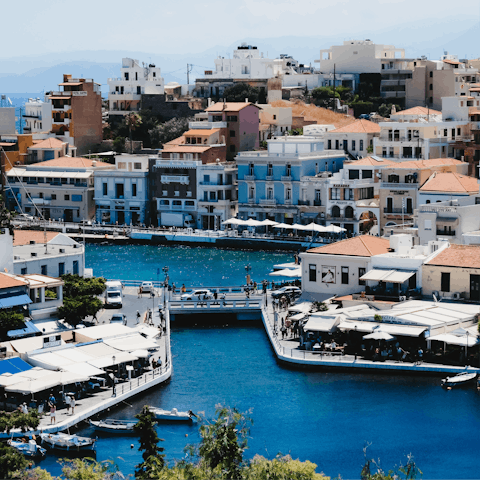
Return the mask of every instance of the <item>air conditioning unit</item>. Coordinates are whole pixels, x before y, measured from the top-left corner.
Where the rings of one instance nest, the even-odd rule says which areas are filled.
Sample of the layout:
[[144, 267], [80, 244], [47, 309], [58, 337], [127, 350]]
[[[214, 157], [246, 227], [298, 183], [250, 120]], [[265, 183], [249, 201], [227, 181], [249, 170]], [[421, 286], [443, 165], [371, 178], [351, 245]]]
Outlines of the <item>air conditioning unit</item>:
[[453, 299], [458, 300], [462, 299], [461, 298], [461, 296], [460, 292], [457, 292], [453, 293]]
[[61, 249], [63, 248], [59, 249], [59, 253], [65, 253], [65, 249]]
[[36, 257], [37, 255], [37, 253], [36, 252], [32, 252], [31, 255], [32, 257]]
[[406, 301], [406, 296], [400, 296], [399, 299], [400, 302], [402, 302]]

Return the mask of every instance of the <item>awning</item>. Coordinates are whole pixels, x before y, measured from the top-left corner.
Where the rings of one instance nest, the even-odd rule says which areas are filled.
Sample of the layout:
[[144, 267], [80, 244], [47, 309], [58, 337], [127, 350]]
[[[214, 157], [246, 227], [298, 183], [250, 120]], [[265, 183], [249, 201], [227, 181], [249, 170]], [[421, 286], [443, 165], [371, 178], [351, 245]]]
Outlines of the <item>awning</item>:
[[428, 338], [428, 340], [433, 341], [438, 341], [446, 343], [446, 344], [462, 346], [466, 346], [470, 347], [478, 344], [479, 342], [478, 337], [471, 335], [458, 336], [451, 334], [440, 334]]
[[346, 320], [339, 323], [337, 328], [344, 331], [357, 331], [363, 333], [371, 333], [377, 328], [381, 328], [382, 331], [397, 336], [401, 336], [418, 337], [429, 328], [425, 326], [420, 326], [382, 323], [375, 322]]
[[96, 367], [85, 362], [69, 365], [62, 367], [63, 370], [69, 372], [74, 373], [78, 373], [87, 375], [90, 377], [97, 375], [102, 375], [106, 373], [104, 371]]
[[13, 373], [23, 372], [31, 369], [33, 367], [27, 363], [19, 357], [13, 357], [0, 361], [0, 374], [8, 373], [15, 374]]
[[25, 305], [32, 303], [32, 301], [28, 295], [24, 294], [15, 296], [3, 298], [0, 299], [0, 308], [9, 308], [14, 306], [18, 306]]
[[[122, 352], [118, 351], [118, 353], [113, 356], [108, 355], [88, 362], [89, 364], [94, 366], [98, 368], [105, 368], [111, 366], [117, 365], [128, 362], [133, 361], [139, 358], [126, 352]], [[115, 357], [115, 360], [112, 358]]]
[[321, 316], [311, 315], [309, 319], [304, 327], [303, 327], [305, 331], [331, 332], [339, 322], [340, 318], [339, 316]]
[[299, 313], [289, 317], [288, 318], [293, 321], [297, 321], [301, 320], [307, 316], [307, 313]]
[[413, 276], [417, 272], [413, 271], [389, 270], [372, 269], [359, 279], [363, 281], [366, 280], [387, 282], [392, 283], [403, 283]]

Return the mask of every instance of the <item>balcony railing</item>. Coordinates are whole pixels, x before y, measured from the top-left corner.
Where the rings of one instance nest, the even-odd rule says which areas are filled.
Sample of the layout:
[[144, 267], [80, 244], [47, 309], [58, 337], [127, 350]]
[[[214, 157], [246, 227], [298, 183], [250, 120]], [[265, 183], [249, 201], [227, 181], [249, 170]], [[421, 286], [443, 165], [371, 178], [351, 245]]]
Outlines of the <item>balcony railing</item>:
[[456, 234], [455, 230], [450, 231], [446, 231], [441, 229], [437, 229], [436, 234], [438, 236], [455, 236]]
[[245, 181], [254, 181], [255, 179], [255, 175], [245, 175], [244, 178]]
[[271, 205], [273, 206], [277, 204], [277, 203], [276, 199], [272, 198], [274, 199], [260, 199], [259, 202], [260, 205]]
[[308, 200], [299, 200], [298, 203], [298, 205], [303, 206], [308, 206], [310, 205], [310, 201]]
[[291, 175], [287, 175], [285, 176], [281, 176], [281, 181], [284, 182], [290, 182], [294, 179], [293, 178]]
[[386, 182], [382, 182], [381, 184], [381, 188], [398, 189], [418, 189], [419, 185], [418, 183], [404, 183]]
[[409, 210], [400, 208], [383, 208], [384, 214], [392, 214], [399, 215], [397, 214], [411, 215], [413, 214], [413, 210]]

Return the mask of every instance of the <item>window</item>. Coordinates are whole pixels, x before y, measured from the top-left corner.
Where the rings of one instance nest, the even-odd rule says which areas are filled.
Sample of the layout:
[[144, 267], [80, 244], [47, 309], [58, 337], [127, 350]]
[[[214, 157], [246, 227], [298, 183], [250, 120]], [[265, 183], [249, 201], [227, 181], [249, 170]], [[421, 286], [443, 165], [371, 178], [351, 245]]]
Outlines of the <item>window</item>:
[[251, 163], [249, 165], [249, 171], [248, 175], [253, 176], [254, 174], [254, 165], [255, 164]]
[[56, 198], [56, 194], [52, 194], [51, 197], [52, 200], [56, 200], [57, 196]]
[[365, 141], [361, 140], [359, 142], [359, 150], [362, 151], [364, 150], [364, 142]]
[[309, 281], [312, 282], [316, 282], [317, 280], [316, 269], [316, 265], [312, 264], [309, 264]]
[[339, 141], [340, 140], [335, 140], [335, 149], [338, 150], [340, 149], [339, 144], [340, 146]]
[[354, 198], [354, 193], [352, 188], [346, 188], [344, 191], [344, 200], [353, 200]]
[[82, 202], [83, 198], [83, 196], [81, 195], [72, 195], [72, 201], [77, 202]]
[[341, 267], [341, 283], [346, 285], [349, 283], [348, 276], [349, 272], [349, 268], [347, 267]]
[[74, 275], [78, 275], [79, 273], [79, 264], [77, 260], [73, 261], [73, 273]]
[[124, 184], [118, 183], [115, 185], [116, 198], [124, 199]]
[[352, 150], [353, 152], [356, 148], [356, 142], [357, 141], [353, 140], [351, 142], [352, 148], [351, 146]]
[[124, 76], [127, 81], [129, 80], [129, 73], [127, 72], [125, 72]]
[[364, 268], [358, 268], [358, 284], [361, 285], [365, 285], [365, 280], [360, 280], [361, 277], [366, 274], [366, 269]]
[[286, 176], [291, 176], [291, 164], [287, 164], [286, 167]]
[[183, 203], [179, 200], [173, 200], [172, 203], [172, 205], [177, 206], [181, 206], [182, 204]]
[[235, 151], [235, 145], [230, 145], [229, 150], [230, 148], [230, 152], [234, 153]]
[[349, 179], [358, 179], [360, 178], [360, 174], [359, 170], [349, 170]]
[[341, 200], [341, 195], [340, 188], [332, 188], [331, 191], [331, 199], [334, 200]]
[[135, 197], [137, 196], [137, 184], [135, 183], [133, 184], [132, 185], [132, 196]]
[[235, 130], [230, 130], [230, 137], [235, 137]]
[[429, 77], [432, 78], [433, 78], [433, 71], [430, 71], [429, 73]]
[[450, 292], [450, 273], [442, 272], [441, 275], [441, 291], [444, 292]]
[[267, 169], [267, 176], [273, 176], [273, 164], [268, 164]]
[[141, 170], [142, 166], [140, 162], [134, 162], [134, 169], [137, 170]]
[[362, 178], [365, 179], [369, 179], [373, 178], [373, 171], [371, 170], [362, 170]]
[[267, 190], [267, 199], [272, 200], [273, 198], [273, 189], [272, 187], [268, 187]]
[[65, 274], [65, 263], [59, 263], [59, 276], [61, 276]]
[[255, 196], [255, 190], [253, 186], [250, 186], [249, 189], [249, 197], [247, 197], [251, 200], [253, 200]]
[[432, 228], [432, 220], [425, 220], [424, 223], [424, 229], [427, 230], [431, 230]]
[[107, 196], [108, 192], [108, 185], [107, 183], [103, 183], [103, 196]]
[[141, 93], [141, 86], [137, 86], [137, 95], [140, 95]]
[[70, 195], [64, 195], [64, 199], [65, 201], [69, 201], [70, 199]]
[[44, 275], [48, 275], [47, 265], [41, 265], [41, 274]]
[[286, 191], [285, 196], [286, 200], [291, 200], [291, 195], [292, 191], [291, 188], [287, 188]]
[[344, 151], [348, 150], [348, 142], [347, 140], [343, 140], [343, 150], [346, 150]]
[[21, 275], [26, 275], [27, 273], [27, 269], [28, 268], [24, 267], [22, 268], [21, 269]]
[[330, 151], [332, 148], [332, 142], [330, 138], [328, 141], [328, 147], [327, 147]]
[[235, 115], [227, 115], [227, 122], [236, 122], [238, 121], [238, 117]]

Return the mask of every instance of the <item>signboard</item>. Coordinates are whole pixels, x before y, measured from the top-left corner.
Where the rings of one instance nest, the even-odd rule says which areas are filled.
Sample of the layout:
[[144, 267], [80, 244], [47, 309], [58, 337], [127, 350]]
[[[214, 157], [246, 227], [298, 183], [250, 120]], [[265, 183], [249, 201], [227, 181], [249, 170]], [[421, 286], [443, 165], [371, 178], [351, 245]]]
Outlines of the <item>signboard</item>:
[[67, 93], [70, 94], [73, 96], [87, 96], [88, 92], [86, 91], [72, 91]]
[[61, 344], [61, 335], [51, 335], [53, 336], [45, 337], [43, 339], [43, 348], [49, 348], [62, 345]]
[[337, 267], [327, 266], [322, 266], [322, 283], [330, 283], [335, 284], [336, 268]]
[[165, 184], [176, 183], [185, 184], [185, 185], [189, 184], [189, 178], [188, 176], [184, 176], [176, 175], [177, 176], [171, 175], [161, 175], [161, 183]]

